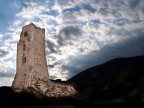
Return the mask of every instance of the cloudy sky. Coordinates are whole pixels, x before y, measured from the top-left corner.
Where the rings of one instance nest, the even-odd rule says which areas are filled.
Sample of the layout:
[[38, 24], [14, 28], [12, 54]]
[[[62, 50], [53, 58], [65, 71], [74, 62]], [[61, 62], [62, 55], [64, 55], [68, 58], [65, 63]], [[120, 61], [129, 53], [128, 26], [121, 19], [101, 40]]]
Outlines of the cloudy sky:
[[11, 85], [16, 69], [16, 46], [19, 39], [22, 27], [30, 23], [34, 23], [35, 25], [46, 29], [46, 55], [48, 64], [49, 74], [51, 79], [61, 79], [66, 80], [70, 78], [76, 74], [88, 68], [105, 62], [114, 58], [121, 57], [126, 57], [144, 55], [144, 0], [0, 0], [0, 86], [7, 86]]

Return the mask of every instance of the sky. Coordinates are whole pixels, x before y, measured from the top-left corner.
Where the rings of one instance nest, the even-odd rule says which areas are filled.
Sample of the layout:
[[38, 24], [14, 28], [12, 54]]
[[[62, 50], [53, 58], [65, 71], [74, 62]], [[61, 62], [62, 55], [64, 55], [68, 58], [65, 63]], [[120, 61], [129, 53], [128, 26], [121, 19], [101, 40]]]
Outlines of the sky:
[[122, 57], [127, 57], [144, 55], [144, 0], [0, 0], [0, 86], [11, 86], [16, 70], [16, 63], [17, 43], [20, 38], [20, 34], [22, 30], [22, 27], [31, 23], [35, 24], [37, 26], [45, 29], [45, 35], [46, 55], [50, 79], [58, 79], [67, 80], [73, 76], [86, 69], [103, 63], [115, 58]]

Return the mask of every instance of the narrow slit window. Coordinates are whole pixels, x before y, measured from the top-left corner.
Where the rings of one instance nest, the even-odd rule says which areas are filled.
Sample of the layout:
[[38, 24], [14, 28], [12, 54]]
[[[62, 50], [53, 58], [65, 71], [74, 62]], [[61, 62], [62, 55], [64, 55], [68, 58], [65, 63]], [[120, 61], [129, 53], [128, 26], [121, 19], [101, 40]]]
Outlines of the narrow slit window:
[[24, 44], [23, 46], [23, 50], [26, 50], [26, 45]]
[[27, 37], [28, 33], [26, 31], [24, 34], [24, 37]]
[[23, 63], [26, 63], [26, 56], [24, 56], [23, 59]]

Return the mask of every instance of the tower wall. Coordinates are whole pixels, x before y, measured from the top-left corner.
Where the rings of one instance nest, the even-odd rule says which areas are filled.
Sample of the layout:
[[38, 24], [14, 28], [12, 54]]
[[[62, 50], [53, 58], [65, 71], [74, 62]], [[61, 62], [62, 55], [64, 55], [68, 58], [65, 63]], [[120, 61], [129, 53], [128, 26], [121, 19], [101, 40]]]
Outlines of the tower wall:
[[27, 88], [28, 86], [32, 86], [36, 81], [41, 80], [46, 81], [44, 82], [48, 83], [48, 70], [46, 61], [45, 50], [45, 30], [35, 26], [36, 25], [31, 24], [22, 28], [22, 30], [21, 34], [20, 39], [17, 45], [17, 62], [16, 73], [12, 86], [14, 88], [16, 88], [16, 90], [22, 91], [22, 90]]
[[76, 94], [76, 91], [74, 87], [68, 84], [64, 84], [52, 82], [49, 80], [48, 79], [49, 75], [48, 74], [48, 70], [45, 53], [45, 30], [35, 26], [34, 24], [29, 24], [31, 25], [23, 26], [21, 34], [20, 39], [17, 45], [17, 61], [16, 74], [13, 82], [12, 85], [13, 90], [17, 92], [25, 91], [30, 92], [38, 96], [42, 95], [43, 96], [51, 97], [55, 97], [72, 96]]

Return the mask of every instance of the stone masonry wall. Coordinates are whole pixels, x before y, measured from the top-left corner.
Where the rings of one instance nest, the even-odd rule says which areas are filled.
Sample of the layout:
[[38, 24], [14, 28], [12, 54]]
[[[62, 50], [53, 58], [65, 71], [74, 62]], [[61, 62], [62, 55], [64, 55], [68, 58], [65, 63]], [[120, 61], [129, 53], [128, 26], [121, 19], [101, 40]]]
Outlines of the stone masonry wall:
[[20, 39], [17, 45], [17, 61], [16, 74], [13, 82], [12, 85], [13, 90], [17, 92], [26, 91], [31, 92], [37, 95], [41, 95], [49, 97], [56, 97], [71, 96], [76, 94], [76, 91], [72, 85], [65, 84], [52, 82], [47, 78], [49, 77], [48, 70], [45, 53], [45, 30], [35, 26], [34, 24], [29, 24], [31, 25], [23, 26], [21, 34]]

